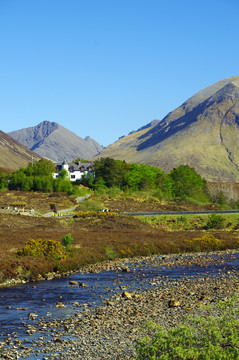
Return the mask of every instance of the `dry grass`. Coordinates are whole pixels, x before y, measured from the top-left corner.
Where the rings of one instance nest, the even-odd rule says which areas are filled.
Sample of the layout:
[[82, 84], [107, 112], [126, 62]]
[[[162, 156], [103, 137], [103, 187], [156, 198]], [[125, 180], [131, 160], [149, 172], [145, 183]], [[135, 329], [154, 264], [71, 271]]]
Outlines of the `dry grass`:
[[[53, 218], [45, 218], [25, 216], [0, 214], [0, 281], [10, 277], [15, 277], [36, 278], [39, 273], [44, 275], [48, 272], [58, 270], [63, 272], [72, 269], [78, 269], [83, 265], [117, 257], [129, 257], [143, 255], [174, 253], [195, 250], [192, 243], [184, 241], [195, 238], [199, 238], [205, 234], [205, 231], [180, 231], [174, 232], [155, 229], [135, 218], [120, 215], [106, 216], [88, 216], [82, 217], [72, 220]], [[74, 239], [72, 250], [68, 258], [61, 261], [35, 257], [20, 257], [15, 254], [16, 249], [21, 249], [29, 239], [36, 239], [41, 238], [59, 240], [69, 232]], [[230, 232], [221, 231], [213, 232], [215, 237], [221, 240], [221, 249], [238, 247], [238, 231]], [[19, 265], [22, 270], [19, 274]]]
[[[58, 271], [63, 272], [73, 269], [79, 269], [82, 265], [119, 257], [129, 257], [143, 255], [175, 253], [179, 252], [195, 250], [190, 242], [184, 241], [203, 236], [205, 231], [196, 230], [192, 231], [166, 231], [162, 229], [156, 229], [149, 224], [145, 224], [141, 220], [128, 216], [103, 213], [89, 213], [76, 219], [70, 218], [48, 218], [33, 216], [28, 216], [6, 213], [4, 209], [0, 214], [0, 282], [8, 278], [17, 278], [36, 279], [38, 274], [46, 275], [48, 271]], [[29, 239], [50, 239], [59, 241], [69, 232], [74, 240], [71, 251], [66, 259], [60, 261], [55, 259], [37, 257], [21, 256], [16, 256], [16, 250], [21, 249]], [[64, 195], [53, 197], [49, 194], [12, 192], [0, 192], [0, 206], [5, 206], [16, 200], [26, 202], [28, 207], [33, 207], [38, 211], [43, 213], [49, 211], [50, 204], [54, 201], [59, 209], [72, 207], [75, 198], [70, 198]], [[114, 199], [107, 197], [104, 200], [104, 206], [113, 210], [126, 211], [162, 211], [166, 208], [173, 210], [186, 209], [186, 204], [160, 204], [156, 201], [151, 203], [139, 201], [135, 199]], [[238, 248], [238, 231], [219, 231], [213, 232], [214, 236], [221, 240], [221, 248]]]
[[37, 213], [42, 214], [52, 211], [51, 210], [50, 204], [55, 204], [57, 210], [59, 210], [72, 207], [76, 204], [75, 197], [70, 197], [64, 194], [60, 193], [50, 193], [34, 192], [12, 191], [0, 191], [0, 209], [10, 207], [12, 210], [13, 208], [12, 204], [19, 202], [26, 202], [26, 209], [30, 210], [33, 208]]

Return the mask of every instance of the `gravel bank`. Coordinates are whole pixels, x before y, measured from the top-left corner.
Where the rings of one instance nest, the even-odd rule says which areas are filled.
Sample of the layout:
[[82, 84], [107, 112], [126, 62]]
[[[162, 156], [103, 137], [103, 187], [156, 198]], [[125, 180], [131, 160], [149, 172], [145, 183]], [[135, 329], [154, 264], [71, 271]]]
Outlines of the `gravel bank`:
[[[74, 315], [66, 320], [56, 319], [57, 320], [38, 319], [32, 320], [32, 325], [26, 325], [26, 338], [20, 340], [12, 335], [7, 336], [0, 344], [0, 359], [22, 359], [26, 358], [37, 359], [47, 359], [118, 360], [131, 359], [135, 355], [135, 348], [137, 341], [142, 335], [141, 326], [145, 320], [150, 319], [166, 328], [176, 326], [189, 315], [199, 316], [206, 315], [208, 311], [201, 305], [214, 304], [220, 300], [226, 301], [234, 294], [239, 294], [239, 278], [238, 268], [215, 278], [207, 276], [196, 278], [175, 280], [155, 278], [152, 284], [155, 288], [144, 291], [125, 292], [122, 283], [122, 292], [115, 294], [110, 299], [104, 299], [104, 305], [99, 307], [90, 309], [86, 305], [83, 311], [77, 311], [77, 303], [71, 305], [75, 308]], [[184, 262], [212, 265], [212, 259], [210, 255], [197, 254], [188, 256], [187, 258], [179, 256], [169, 256], [161, 258], [154, 257], [143, 260], [156, 265], [173, 266]], [[126, 270], [126, 260], [110, 263], [88, 267], [88, 271], [97, 271], [114, 268]], [[136, 267], [139, 260], [133, 259], [131, 265]], [[231, 256], [238, 256], [237, 252], [228, 251]]]

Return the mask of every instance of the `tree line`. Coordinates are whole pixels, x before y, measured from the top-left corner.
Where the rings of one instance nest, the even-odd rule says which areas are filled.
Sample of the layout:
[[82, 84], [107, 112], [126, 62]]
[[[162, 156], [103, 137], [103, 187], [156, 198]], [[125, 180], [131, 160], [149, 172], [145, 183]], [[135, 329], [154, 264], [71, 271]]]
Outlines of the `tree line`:
[[189, 198], [199, 201], [210, 201], [211, 197], [207, 187], [207, 183], [194, 169], [187, 165], [182, 165], [172, 170], [167, 174], [160, 168], [145, 164], [127, 163], [121, 160], [116, 160], [109, 157], [94, 160], [94, 176], [87, 174], [79, 181], [75, 182], [71, 182], [66, 171], [62, 170], [58, 173], [58, 178], [54, 179], [53, 174], [55, 171], [55, 166], [51, 160], [41, 160], [33, 164], [30, 163], [26, 168], [20, 168], [8, 177], [0, 170], [0, 188], [8, 188], [12, 190], [55, 192], [66, 192], [72, 195], [76, 190], [76, 185], [80, 183], [88, 186], [94, 190], [113, 188], [118, 188], [124, 191], [135, 191], [133, 192], [152, 190], [155, 192], [156, 196], [162, 199], [176, 199], [185, 200]]
[[75, 189], [69, 178], [66, 170], [61, 170], [58, 175], [58, 178], [54, 179], [53, 174], [55, 171], [55, 166], [52, 161], [43, 159], [33, 164], [29, 163], [29, 165], [25, 168], [20, 168], [10, 175], [8, 182], [8, 186], [9, 190], [35, 191], [50, 192], [65, 192], [69, 194], [73, 194]]
[[159, 197], [169, 199], [177, 199], [185, 200], [188, 198], [192, 198], [199, 201], [209, 201], [210, 196], [206, 181], [195, 171], [195, 169], [187, 165], [182, 165], [172, 170], [167, 174], [162, 170], [160, 168], [144, 164], [126, 163], [125, 161], [117, 160], [107, 157], [94, 161], [94, 168], [95, 175], [94, 188], [96, 189], [102, 187], [117, 187], [123, 190], [132, 189], [130, 190], [137, 191], [152, 190], [156, 191]]

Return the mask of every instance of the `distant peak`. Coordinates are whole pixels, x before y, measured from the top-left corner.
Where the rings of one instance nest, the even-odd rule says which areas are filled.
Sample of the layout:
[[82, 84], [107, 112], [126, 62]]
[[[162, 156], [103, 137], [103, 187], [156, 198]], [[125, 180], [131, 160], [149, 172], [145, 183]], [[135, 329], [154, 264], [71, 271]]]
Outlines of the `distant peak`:
[[60, 125], [58, 123], [54, 122], [51, 122], [46, 120], [40, 123], [35, 127], [37, 134], [38, 132], [38, 137], [40, 134], [40, 137], [44, 137], [48, 136], [53, 132], [58, 129], [59, 129]]
[[52, 122], [45, 120], [43, 121], [36, 126], [41, 127], [48, 127], [55, 128], [59, 128], [60, 125], [59, 124], [55, 122]]

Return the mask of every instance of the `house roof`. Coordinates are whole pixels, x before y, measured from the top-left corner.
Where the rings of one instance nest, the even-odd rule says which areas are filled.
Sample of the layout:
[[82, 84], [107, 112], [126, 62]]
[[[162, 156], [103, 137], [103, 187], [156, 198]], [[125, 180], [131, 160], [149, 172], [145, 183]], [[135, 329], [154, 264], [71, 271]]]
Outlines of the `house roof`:
[[75, 170], [73, 171], [80, 171], [80, 170], [83, 166], [86, 170], [87, 169], [90, 167], [93, 167], [92, 163], [83, 163], [79, 164], [73, 163], [72, 162], [68, 163], [64, 161], [62, 164], [55, 164], [55, 166], [59, 169], [61, 169], [63, 164], [64, 165], [67, 164], [69, 169], [72, 168]]

